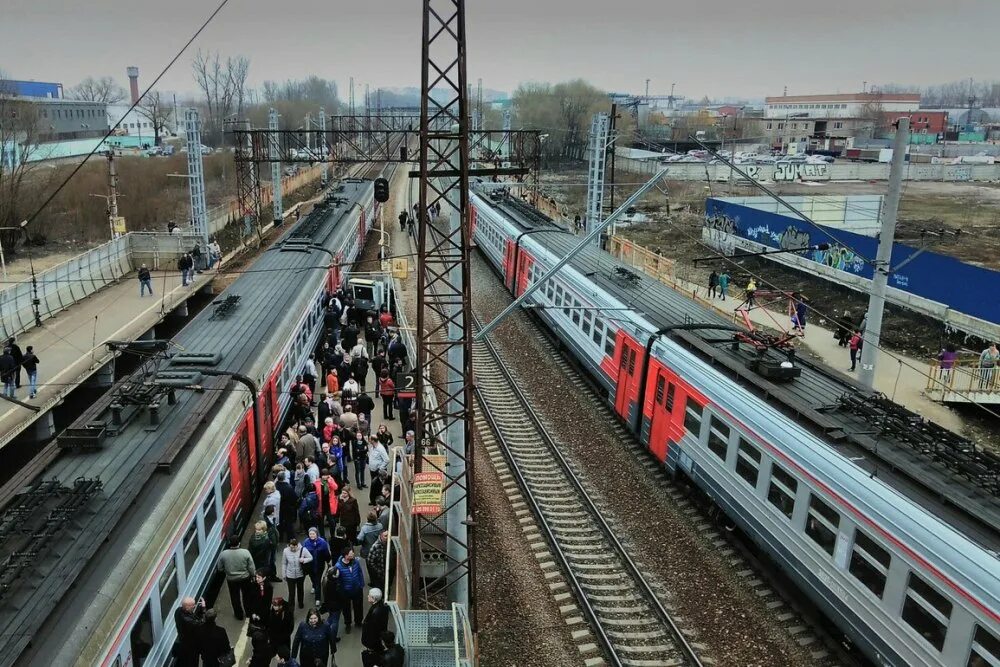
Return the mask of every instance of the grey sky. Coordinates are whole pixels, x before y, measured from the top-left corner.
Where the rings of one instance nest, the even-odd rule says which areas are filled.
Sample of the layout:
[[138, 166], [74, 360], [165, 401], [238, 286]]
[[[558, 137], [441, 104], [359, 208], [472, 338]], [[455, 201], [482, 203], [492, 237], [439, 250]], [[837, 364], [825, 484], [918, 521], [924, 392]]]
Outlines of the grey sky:
[[[666, 93], [676, 81], [678, 94], [761, 97], [787, 89], [795, 94], [859, 90], [863, 82], [938, 83], [965, 77], [998, 79], [1000, 0], [716, 0], [619, 0], [610, 3], [587, 0], [468, 0], [469, 80], [483, 78], [485, 87], [507, 91], [524, 81], [557, 81], [580, 76], [605, 89], [639, 92], [650, 77], [652, 93]], [[160, 84], [160, 89], [194, 92], [189, 60], [198, 46], [251, 57], [251, 83], [314, 74], [338, 80], [345, 97], [347, 79], [388, 87], [419, 84], [420, 0], [278, 0], [232, 0]], [[0, 69], [15, 78], [60, 81], [69, 87], [88, 75], [113, 75], [125, 84], [125, 66], [139, 65], [144, 88], [214, 7], [214, 0], [128, 1], [0, 0]]]

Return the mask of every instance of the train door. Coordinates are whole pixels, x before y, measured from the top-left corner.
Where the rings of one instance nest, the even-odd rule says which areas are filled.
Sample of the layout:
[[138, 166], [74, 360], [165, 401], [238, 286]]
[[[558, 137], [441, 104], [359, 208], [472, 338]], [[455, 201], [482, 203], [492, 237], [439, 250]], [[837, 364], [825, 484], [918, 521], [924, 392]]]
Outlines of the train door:
[[671, 424], [673, 420], [673, 409], [676, 391], [676, 386], [671, 380], [663, 369], [658, 369], [654, 386], [649, 441], [648, 445], [651, 452], [660, 462], [665, 460], [672, 429]]
[[628, 422], [630, 406], [636, 390], [636, 376], [640, 372], [638, 368], [643, 351], [636, 341], [624, 335], [620, 335], [620, 344], [615, 411]]
[[506, 240], [503, 267], [504, 285], [513, 292], [514, 286], [514, 269], [513, 264], [515, 252], [514, 242], [511, 240]]
[[529, 276], [531, 268], [535, 259], [522, 249], [518, 256], [517, 262], [519, 266], [515, 267], [517, 272], [517, 288], [513, 291], [514, 297], [524, 293], [528, 287]]

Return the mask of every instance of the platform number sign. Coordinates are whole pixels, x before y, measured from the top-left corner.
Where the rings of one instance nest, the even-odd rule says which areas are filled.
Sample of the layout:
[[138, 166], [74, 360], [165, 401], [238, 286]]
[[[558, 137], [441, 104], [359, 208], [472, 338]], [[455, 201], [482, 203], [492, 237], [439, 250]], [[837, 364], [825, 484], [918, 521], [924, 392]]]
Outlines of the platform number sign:
[[416, 398], [416, 372], [405, 372], [397, 375], [396, 387], [397, 389], [397, 398]]
[[383, 178], [377, 178], [374, 182], [374, 197], [377, 202], [383, 203], [389, 200], [389, 184], [387, 179]]

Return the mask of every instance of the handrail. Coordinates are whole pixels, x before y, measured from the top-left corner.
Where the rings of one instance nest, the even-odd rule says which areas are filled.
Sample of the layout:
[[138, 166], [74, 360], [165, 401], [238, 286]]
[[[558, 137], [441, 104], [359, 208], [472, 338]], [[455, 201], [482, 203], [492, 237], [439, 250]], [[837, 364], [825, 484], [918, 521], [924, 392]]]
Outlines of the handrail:
[[925, 391], [931, 392], [954, 393], [993, 393], [1000, 392], [1000, 367], [983, 367], [978, 359], [963, 361], [956, 360], [947, 368], [941, 360], [933, 360], [928, 363], [927, 380]]

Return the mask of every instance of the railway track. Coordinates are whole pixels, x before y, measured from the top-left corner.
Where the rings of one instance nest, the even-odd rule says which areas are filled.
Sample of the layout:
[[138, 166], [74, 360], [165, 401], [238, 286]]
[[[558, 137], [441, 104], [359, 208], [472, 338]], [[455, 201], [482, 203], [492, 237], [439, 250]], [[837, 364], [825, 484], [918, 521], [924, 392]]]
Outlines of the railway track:
[[[698, 667], [715, 663], [699, 653], [698, 646], [693, 643], [627, 551], [547, 432], [525, 395], [505, 367], [496, 348], [488, 339], [476, 343], [473, 352], [477, 384], [477, 424], [487, 449], [500, 450], [519, 485], [580, 608], [602, 648], [606, 662], [617, 667]], [[605, 661], [593, 657], [586, 664], [597, 665]]]

